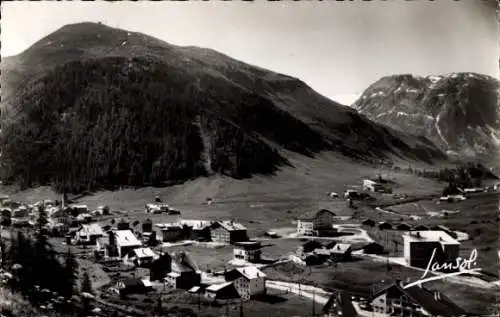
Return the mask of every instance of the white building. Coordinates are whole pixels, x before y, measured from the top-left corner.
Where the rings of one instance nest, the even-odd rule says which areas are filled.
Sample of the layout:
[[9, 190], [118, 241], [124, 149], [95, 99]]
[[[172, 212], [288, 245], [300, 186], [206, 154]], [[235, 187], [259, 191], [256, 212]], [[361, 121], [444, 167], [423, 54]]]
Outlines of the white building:
[[380, 184], [372, 180], [369, 180], [365, 179], [364, 181], [363, 179], [363, 190], [367, 191], [378, 192], [382, 192], [384, 191], [384, 187]]
[[82, 224], [84, 225], [80, 225], [75, 237], [77, 242], [79, 243], [90, 244], [95, 244], [97, 240], [98, 239], [104, 236], [104, 232], [99, 224], [88, 224], [90, 225]]
[[421, 268], [426, 268], [431, 260], [432, 255], [434, 251], [433, 263], [456, 263], [456, 260], [459, 256], [459, 251], [460, 243], [455, 239], [445, 232], [441, 230], [426, 230], [424, 231], [413, 231], [403, 234], [404, 246], [404, 256], [405, 260], [409, 265]]
[[261, 243], [258, 241], [248, 241], [246, 242], [237, 242], [234, 244], [233, 255], [234, 259], [239, 260], [250, 262], [259, 262], [261, 258]]
[[310, 236], [318, 234], [318, 231], [325, 230], [332, 230], [334, 221], [335, 213], [325, 209], [320, 210], [306, 213], [300, 217], [297, 221], [297, 235], [306, 235]]
[[138, 248], [134, 249], [126, 255], [125, 254], [124, 260], [123, 260], [125, 264], [131, 264], [137, 266], [141, 266], [150, 264], [159, 257], [158, 255], [153, 252], [154, 251], [149, 248]]
[[113, 249], [115, 256], [122, 257], [126, 255], [131, 251], [137, 248], [142, 247], [142, 244], [132, 232], [131, 230], [116, 230], [118, 231], [113, 231], [109, 233], [109, 244]]
[[248, 267], [237, 268], [225, 273], [225, 277], [226, 281], [232, 281], [238, 293], [243, 300], [247, 300], [256, 295], [265, 294], [266, 292], [265, 279], [266, 275], [256, 267], [250, 266], [246, 266]]

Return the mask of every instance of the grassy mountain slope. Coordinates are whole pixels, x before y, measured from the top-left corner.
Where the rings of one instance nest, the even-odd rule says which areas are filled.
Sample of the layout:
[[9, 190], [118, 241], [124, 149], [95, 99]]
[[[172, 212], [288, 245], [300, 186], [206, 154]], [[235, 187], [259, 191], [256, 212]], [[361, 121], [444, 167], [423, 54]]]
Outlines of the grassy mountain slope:
[[92, 23], [80, 23], [65, 26], [36, 43], [20, 55], [2, 60], [2, 161], [6, 179], [20, 180], [24, 186], [54, 182], [58, 188], [77, 191], [105, 186], [129, 184], [133, 185], [160, 184], [166, 181], [181, 181], [215, 172], [236, 177], [247, 177], [257, 173], [268, 174], [289, 163], [282, 149], [308, 156], [327, 150], [334, 150], [353, 158], [371, 161], [389, 159], [393, 157], [427, 162], [444, 157], [441, 152], [423, 139], [417, 139], [391, 129], [377, 126], [351, 109], [339, 105], [318, 94], [299, 80], [246, 64], [212, 50], [195, 47], [177, 47], [148, 36]]

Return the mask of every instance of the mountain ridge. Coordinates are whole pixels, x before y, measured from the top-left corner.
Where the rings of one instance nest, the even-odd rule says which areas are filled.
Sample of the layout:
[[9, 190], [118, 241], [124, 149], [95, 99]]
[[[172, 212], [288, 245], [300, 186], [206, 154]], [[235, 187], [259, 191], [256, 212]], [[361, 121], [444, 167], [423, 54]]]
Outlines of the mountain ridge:
[[[288, 162], [281, 149], [309, 156], [322, 151], [336, 151], [351, 159], [380, 162], [394, 157], [429, 162], [445, 158], [442, 153], [422, 138], [415, 138], [389, 128], [376, 125], [353, 110], [336, 103], [314, 91], [302, 81], [241, 62], [213, 50], [189, 46], [179, 47], [140, 33], [127, 31], [93, 23], [80, 23], [65, 26], [43, 38], [19, 55], [2, 62], [2, 94], [8, 97], [2, 99], [2, 162], [7, 172], [4, 178], [12, 180], [19, 177], [24, 185], [52, 182], [59, 188], [77, 191], [107, 185], [157, 183], [174, 180], [184, 180], [214, 172], [239, 177], [249, 177], [256, 173], [273, 173]], [[25, 148], [19, 144], [31, 144]]]
[[441, 149], [448, 152], [452, 157], [459, 157], [472, 160], [492, 156], [494, 160], [500, 153], [500, 114], [498, 96], [500, 89], [499, 81], [488, 75], [470, 72], [452, 73], [444, 75], [416, 76], [409, 74], [392, 75], [383, 77], [368, 87], [353, 105], [358, 112], [365, 115], [373, 121], [395, 129], [428, 138]]

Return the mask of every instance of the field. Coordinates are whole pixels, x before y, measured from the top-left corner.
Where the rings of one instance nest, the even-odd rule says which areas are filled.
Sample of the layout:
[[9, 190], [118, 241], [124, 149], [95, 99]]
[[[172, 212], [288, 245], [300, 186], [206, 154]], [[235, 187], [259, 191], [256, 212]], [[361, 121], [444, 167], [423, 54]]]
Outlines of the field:
[[[122, 305], [129, 305], [137, 307], [146, 313], [151, 312], [157, 307], [157, 300], [160, 295], [162, 297], [162, 307], [164, 310], [177, 309], [183, 309], [190, 310], [202, 317], [223, 316], [228, 312], [230, 316], [240, 316], [240, 300], [219, 300], [215, 301], [193, 294], [178, 290], [169, 290], [165, 292], [145, 295], [131, 295], [126, 300], [122, 300], [115, 296], [109, 296], [105, 299], [110, 302]], [[257, 299], [253, 299], [242, 304], [244, 316], [254, 317], [258, 316], [267, 317], [275, 317], [306, 316], [310, 315], [313, 309], [313, 304], [311, 300], [303, 297], [282, 291], [274, 290], [270, 289], [267, 295]], [[322, 308], [318, 303], [315, 308], [317, 312]]]
[[[359, 258], [351, 262], [339, 263], [335, 265], [325, 265], [306, 267], [299, 266], [290, 262], [273, 267], [265, 268], [264, 271], [270, 279], [280, 280], [314, 285], [329, 290], [339, 290], [350, 293], [368, 296], [372, 289], [378, 289], [396, 280], [407, 281], [414, 281], [421, 278], [422, 273], [406, 267], [392, 263], [388, 265], [383, 261], [374, 261], [370, 259]], [[425, 283], [425, 287], [439, 290], [445, 294], [469, 312], [479, 315], [488, 315], [491, 304], [495, 302], [499, 293], [489, 289], [483, 289], [460, 284], [439, 281]]]
[[[469, 257], [473, 249], [477, 249], [478, 255], [477, 266], [490, 274], [498, 275], [500, 264], [498, 260], [499, 238], [498, 206], [500, 194], [496, 193], [481, 193], [471, 195], [467, 200], [457, 203], [449, 203], [432, 200], [421, 201], [407, 205], [401, 205], [387, 209], [398, 212], [399, 215], [380, 213], [373, 211], [366, 211], [358, 215], [360, 218], [365, 217], [397, 223], [404, 222], [412, 226], [422, 224], [432, 227], [436, 225], [443, 225], [453, 230], [466, 233], [470, 239], [462, 242], [460, 249], [462, 257]], [[402, 256], [403, 246], [402, 231], [392, 230], [381, 231], [376, 228], [365, 228], [373, 239], [385, 246], [392, 256]], [[424, 210], [437, 212], [441, 210], [458, 211], [442, 217], [431, 217], [422, 212], [418, 215], [417, 210]], [[416, 221], [409, 220], [408, 215], [417, 215], [423, 218]], [[399, 243], [396, 250], [394, 240]], [[404, 221], [398, 221], [399, 217]]]
[[[293, 162], [297, 169], [286, 168], [271, 177], [257, 176], [247, 180], [236, 180], [221, 176], [215, 176], [189, 181], [181, 185], [163, 188], [124, 189], [117, 191], [102, 191], [81, 197], [75, 201], [94, 208], [100, 205], [109, 205], [116, 218], [124, 217], [132, 223], [150, 218], [156, 223], [176, 221], [178, 216], [146, 214], [144, 205], [151, 202], [157, 194], [172, 206], [181, 210], [183, 219], [233, 219], [243, 223], [248, 229], [249, 236], [264, 241], [263, 257], [276, 259], [295, 252], [305, 239], [264, 239], [263, 235], [269, 229], [285, 235], [296, 230], [296, 221], [304, 212], [326, 208], [347, 219], [338, 222], [349, 224], [359, 224], [361, 219], [368, 218], [378, 221], [385, 220], [395, 223], [405, 222], [409, 224], [445, 225], [453, 229], [467, 233], [472, 239], [461, 244], [462, 256], [467, 256], [476, 247], [478, 251], [478, 266], [491, 273], [498, 272], [498, 194], [478, 194], [461, 203], [440, 203], [425, 196], [440, 194], [445, 184], [412, 175], [350, 163], [331, 155], [318, 158], [295, 158]], [[330, 289], [340, 289], [352, 292], [369, 292], [372, 284], [382, 284], [398, 279], [405, 281], [418, 279], [423, 273], [395, 264], [390, 264], [366, 258], [360, 258], [352, 262], [306, 268], [285, 265], [265, 269], [266, 274], [272, 279], [313, 284]], [[356, 209], [350, 209], [342, 198], [329, 198], [327, 194], [332, 191], [342, 194], [346, 187], [360, 184], [362, 179], [374, 177], [378, 173], [395, 182], [394, 194], [406, 194], [416, 202], [395, 201], [391, 196], [376, 195], [375, 204], [392, 204], [383, 208], [389, 212], [377, 211], [356, 201]], [[494, 291], [455, 283], [441, 282], [430, 282], [426, 286], [439, 289], [470, 311], [484, 314], [497, 295]], [[167, 251], [183, 250], [189, 252], [202, 270], [223, 270], [232, 256], [232, 247], [210, 248], [197, 245], [168, 246]], [[364, 228], [374, 240], [386, 246], [390, 256], [402, 256], [401, 231], [381, 231], [376, 228]], [[30, 202], [58, 197], [47, 188], [42, 187], [17, 193], [8, 192], [14, 199]], [[311, 301], [284, 294], [287, 304], [274, 311], [285, 312], [285, 306], [310, 311]], [[91, 262], [82, 260], [82, 265], [92, 272], [93, 283], [99, 284], [100, 279], [107, 280], [99, 267]], [[271, 304], [262, 303], [258, 305], [245, 305], [245, 314], [250, 317], [252, 309], [264, 312], [254, 316], [266, 316], [267, 311], [274, 316]], [[191, 295], [183, 294], [177, 302], [166, 295], [165, 299], [169, 306], [193, 307], [185, 297]], [[443, 217], [429, 216], [428, 211], [439, 211], [443, 210], [458, 211]], [[207, 305], [207, 314], [220, 315], [224, 308]], [[124, 272], [108, 276], [113, 279], [130, 275]], [[67, 249], [58, 239], [56, 244], [62, 253]], [[421, 216], [419, 221], [410, 220], [410, 215]], [[207, 197], [214, 199], [211, 205], [206, 204]], [[101, 224], [109, 224], [111, 219], [105, 219]], [[399, 241], [396, 249], [393, 240]]]
[[[239, 180], [221, 176], [215, 176], [188, 181], [184, 184], [161, 188], [146, 187], [137, 189], [127, 188], [116, 191], [101, 191], [81, 197], [75, 201], [95, 209], [98, 205], [109, 205], [112, 211], [121, 211], [131, 219], [142, 220], [149, 217], [158, 222], [168, 222], [172, 217], [149, 215], [144, 212], [144, 205], [150, 203], [157, 194], [167, 203], [182, 211], [182, 217], [186, 219], [233, 219], [247, 225], [250, 236], [258, 236], [269, 230], [295, 226], [294, 220], [307, 211], [328, 208], [340, 216], [348, 216], [353, 214], [353, 210], [348, 208], [346, 203], [341, 199], [330, 199], [327, 194], [332, 191], [341, 193], [348, 187], [354, 185], [359, 186], [364, 178], [373, 178], [379, 173], [396, 183], [394, 192], [415, 195], [423, 195], [434, 194], [441, 191], [444, 185], [432, 180], [401, 172], [380, 169], [349, 162], [330, 153], [318, 155], [316, 159], [290, 154], [291, 161], [295, 168], [286, 167], [272, 176], [255, 176], [250, 179]], [[41, 187], [17, 193], [8, 188], [4, 188], [3, 192], [18, 200], [33, 203], [42, 199], [55, 199], [59, 198], [49, 188]], [[207, 198], [212, 198], [214, 203], [209, 206], [205, 204]]]

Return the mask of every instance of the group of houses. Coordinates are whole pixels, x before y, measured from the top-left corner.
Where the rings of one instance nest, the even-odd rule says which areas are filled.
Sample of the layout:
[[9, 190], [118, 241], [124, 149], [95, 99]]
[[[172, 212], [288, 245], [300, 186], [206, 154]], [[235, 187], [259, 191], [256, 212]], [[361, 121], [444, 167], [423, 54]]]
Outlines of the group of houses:
[[266, 275], [255, 266], [246, 266], [224, 271], [221, 277], [215, 281], [203, 282], [201, 271], [189, 253], [185, 252], [180, 252], [166, 253], [166, 252], [153, 258], [148, 267], [150, 271], [149, 278], [131, 278], [118, 282], [116, 286], [122, 296], [135, 293], [144, 293], [152, 290], [152, 283], [156, 283], [160, 282], [166, 288], [182, 289], [194, 293], [203, 293], [206, 297], [214, 300], [240, 298], [243, 300], [248, 300], [255, 296], [267, 293], [265, 281]]
[[382, 287], [378, 289], [373, 289], [370, 295], [353, 295], [341, 292], [336, 292], [332, 295], [324, 306], [322, 312], [324, 317], [335, 317], [339, 316], [348, 317], [375, 316], [403, 316], [420, 317], [433, 316], [450, 317], [465, 316], [469, 314], [439, 291], [427, 289], [420, 284], [405, 288], [401, 280], [396, 282]]
[[303, 214], [297, 221], [297, 234], [301, 236], [331, 236], [337, 232], [333, 227], [333, 223], [336, 215], [331, 211], [324, 209], [320, 210]]
[[402, 222], [396, 223], [392, 223], [388, 221], [376, 221], [372, 219], [367, 218], [367, 219], [362, 220], [361, 225], [369, 227], [376, 227], [380, 230], [386, 230], [409, 231], [417, 231], [438, 230], [442, 230], [452, 235], [454, 235], [453, 231], [445, 226], [441, 225], [428, 226], [424, 224], [420, 224], [412, 225]]
[[233, 244], [237, 242], [247, 241], [249, 240], [246, 227], [240, 223], [233, 220], [212, 221], [200, 220], [187, 220], [179, 219], [177, 222], [156, 224], [157, 231], [163, 242], [172, 242], [182, 240], [208, 241], [225, 244]]

